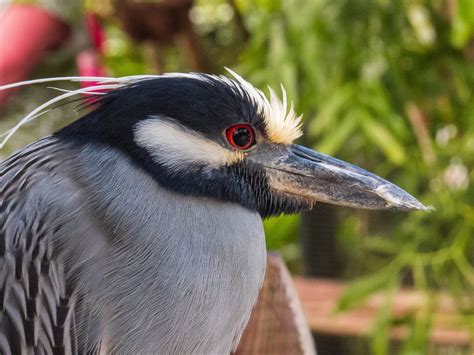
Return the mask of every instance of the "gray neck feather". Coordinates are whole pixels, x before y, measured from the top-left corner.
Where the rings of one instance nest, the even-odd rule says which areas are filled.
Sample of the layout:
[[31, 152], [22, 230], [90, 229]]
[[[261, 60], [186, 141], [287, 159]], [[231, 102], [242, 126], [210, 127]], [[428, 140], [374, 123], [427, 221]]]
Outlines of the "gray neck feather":
[[[101, 241], [92, 255], [79, 255], [77, 248], [64, 249], [66, 260], [80, 260], [81, 270], [77, 273], [78, 285], [89, 298], [89, 304], [97, 318], [96, 325], [102, 334], [102, 345], [106, 350], [119, 353], [202, 354], [227, 354], [236, 346], [256, 299], [263, 280], [266, 257], [264, 234], [260, 216], [236, 204], [178, 195], [159, 186], [152, 178], [136, 167], [120, 153], [108, 149], [85, 147], [76, 158], [74, 179], [87, 197], [86, 204], [98, 235], [92, 237]], [[69, 230], [84, 230], [84, 238], [93, 239], [90, 235], [91, 229], [78, 224], [82, 217], [70, 221], [63, 235], [64, 245], [68, 245]]]

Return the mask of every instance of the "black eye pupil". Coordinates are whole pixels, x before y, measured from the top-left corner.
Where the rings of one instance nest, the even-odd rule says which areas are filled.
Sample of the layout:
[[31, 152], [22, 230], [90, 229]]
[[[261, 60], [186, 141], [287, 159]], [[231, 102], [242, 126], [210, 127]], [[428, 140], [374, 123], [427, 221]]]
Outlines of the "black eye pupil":
[[233, 133], [232, 137], [235, 144], [240, 147], [244, 147], [244, 146], [248, 145], [251, 139], [251, 134], [247, 128], [240, 127], [242, 128], [237, 128]]

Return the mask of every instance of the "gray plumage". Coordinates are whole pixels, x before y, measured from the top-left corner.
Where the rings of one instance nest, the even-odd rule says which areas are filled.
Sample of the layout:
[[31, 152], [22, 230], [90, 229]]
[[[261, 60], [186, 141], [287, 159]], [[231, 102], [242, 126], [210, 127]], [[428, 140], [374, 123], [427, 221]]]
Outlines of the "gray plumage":
[[[299, 118], [284, 97], [281, 102], [272, 91], [269, 99], [232, 71], [236, 80], [204, 74], [177, 74], [148, 77], [130, 77], [108, 80], [86, 91], [93, 95], [93, 110], [59, 132], [20, 150], [0, 165], [0, 353], [81, 354], [87, 353], [148, 354], [227, 354], [235, 348], [247, 322], [263, 281], [266, 256], [262, 217], [309, 210], [316, 201], [373, 209], [409, 210], [428, 209], [412, 196], [389, 182], [362, 169], [293, 143], [301, 134]], [[85, 91], [64, 93], [52, 103]], [[23, 119], [23, 124], [37, 116], [39, 108]], [[103, 96], [94, 92], [100, 89], [115, 89]], [[21, 123], [8, 133], [7, 139]]]
[[228, 354], [236, 344], [246, 323], [262, 282], [265, 268], [265, 244], [260, 215], [235, 204], [210, 199], [181, 196], [159, 187], [153, 179], [132, 164], [128, 158], [113, 149], [88, 145], [78, 152], [50, 138], [46, 138], [25, 148], [0, 165], [1, 237], [1, 267], [0, 283], [2, 291], [0, 327], [0, 347], [5, 354], [21, 349], [22, 353], [82, 353], [101, 349], [112, 353], [207, 354]]

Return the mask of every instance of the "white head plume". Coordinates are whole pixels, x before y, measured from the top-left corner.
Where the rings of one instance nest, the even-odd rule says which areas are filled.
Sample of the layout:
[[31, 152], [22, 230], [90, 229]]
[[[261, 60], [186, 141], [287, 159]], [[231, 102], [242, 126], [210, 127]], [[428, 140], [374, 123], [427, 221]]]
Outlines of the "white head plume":
[[[91, 95], [103, 95], [105, 90], [113, 90], [137, 83], [144, 80], [153, 79], [157, 79], [163, 77], [182, 77], [195, 78], [201, 80], [206, 80], [206, 76], [193, 73], [186, 74], [180, 73], [170, 73], [161, 75], [135, 75], [116, 78], [110, 77], [83, 77], [77, 76], [46, 78], [31, 80], [0, 86], [0, 91], [22, 86], [60, 81], [83, 82], [95, 82], [96, 84], [92, 86], [75, 90], [66, 90], [55, 88], [57, 90], [64, 91], [64, 93], [44, 103], [31, 112], [10, 129], [0, 135], [0, 149], [2, 149], [15, 132], [27, 123], [50, 111], [52, 105], [71, 97], [82, 94]], [[216, 77], [239, 91], [244, 92], [252, 98], [263, 115], [267, 134], [270, 140], [277, 143], [290, 144], [301, 135], [301, 116], [297, 116], [293, 109], [293, 103], [288, 109], [286, 93], [282, 85], [282, 92], [283, 102], [271, 88], [270, 90], [270, 100], [265, 96], [263, 92], [257, 89], [239, 75], [230, 69], [225, 69], [235, 78], [235, 82], [226, 77], [221, 75]]]

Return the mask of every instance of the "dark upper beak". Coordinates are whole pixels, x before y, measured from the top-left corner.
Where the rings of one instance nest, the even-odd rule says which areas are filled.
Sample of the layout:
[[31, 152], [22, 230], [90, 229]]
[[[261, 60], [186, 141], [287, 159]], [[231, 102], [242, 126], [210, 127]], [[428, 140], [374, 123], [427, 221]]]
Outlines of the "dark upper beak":
[[304, 147], [296, 145], [285, 146], [279, 145], [268, 145], [248, 158], [257, 162], [265, 167], [271, 188], [284, 193], [301, 196], [316, 201], [320, 201], [340, 205], [368, 209], [382, 209], [403, 211], [416, 210], [428, 210], [432, 208], [425, 206], [408, 193], [386, 180], [358, 167]]

